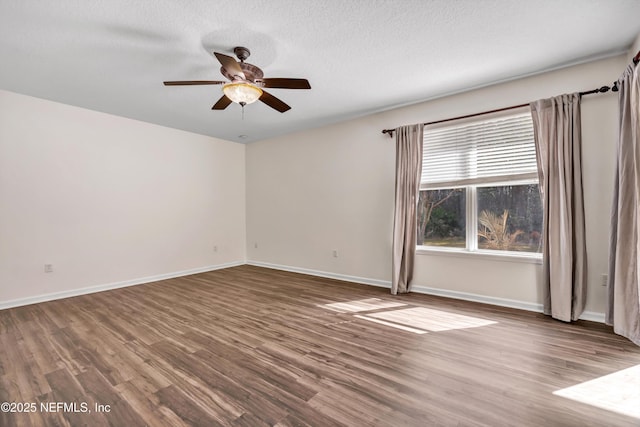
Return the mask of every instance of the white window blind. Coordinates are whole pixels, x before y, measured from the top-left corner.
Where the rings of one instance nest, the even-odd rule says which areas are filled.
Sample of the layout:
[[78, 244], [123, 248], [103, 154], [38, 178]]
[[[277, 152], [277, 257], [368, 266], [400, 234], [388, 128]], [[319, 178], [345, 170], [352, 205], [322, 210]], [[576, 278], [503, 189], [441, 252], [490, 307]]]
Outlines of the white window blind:
[[537, 178], [536, 158], [532, 120], [529, 112], [469, 123], [443, 126], [433, 128], [425, 127], [424, 136], [422, 173], [421, 180], [422, 188], [435, 187], [445, 185], [463, 185], [512, 180]]

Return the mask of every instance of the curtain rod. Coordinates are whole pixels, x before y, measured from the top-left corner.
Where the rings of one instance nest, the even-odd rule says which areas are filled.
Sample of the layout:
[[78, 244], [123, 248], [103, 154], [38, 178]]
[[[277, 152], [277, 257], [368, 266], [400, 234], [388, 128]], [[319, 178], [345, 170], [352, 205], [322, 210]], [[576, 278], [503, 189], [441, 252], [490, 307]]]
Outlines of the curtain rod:
[[[519, 108], [526, 107], [530, 103], [521, 104], [497, 109], [450, 118], [433, 121], [424, 123], [425, 126], [473, 117]], [[604, 93], [610, 91], [616, 92], [619, 90], [617, 86], [617, 81], [614, 82], [612, 87], [607, 86], [603, 86], [599, 88], [588, 91], [579, 92], [579, 96], [589, 95], [599, 93]], [[392, 137], [395, 129], [385, 129], [381, 132]], [[632, 60], [636, 66], [640, 61], [640, 50]]]

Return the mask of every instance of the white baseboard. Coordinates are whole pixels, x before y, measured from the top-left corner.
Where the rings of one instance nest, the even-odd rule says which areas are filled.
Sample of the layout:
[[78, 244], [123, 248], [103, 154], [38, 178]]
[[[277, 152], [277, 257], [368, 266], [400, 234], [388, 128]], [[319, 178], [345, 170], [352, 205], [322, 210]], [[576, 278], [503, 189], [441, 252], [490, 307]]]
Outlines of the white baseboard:
[[[297, 267], [269, 263], [257, 261], [237, 261], [228, 263], [203, 267], [153, 276], [77, 289], [0, 302], [0, 310], [98, 292], [174, 278], [248, 264], [249, 265], [322, 277], [379, 287], [390, 288], [392, 283], [388, 281], [361, 277]], [[536, 312], [543, 312], [542, 304], [501, 298], [437, 288], [421, 286], [413, 286], [411, 292], [432, 295], [475, 302]], [[604, 313], [585, 311], [579, 319], [603, 323], [605, 319]]]
[[579, 318], [579, 319], [584, 320], [602, 323], [605, 323], [605, 313], [596, 312], [590, 311], [584, 311], [580, 317]]
[[444, 289], [419, 286], [414, 286], [410, 289], [413, 292], [450, 298], [482, 303], [499, 306], [519, 309], [529, 311], [538, 312], [542, 312], [543, 308], [542, 304], [496, 297]]
[[[482, 303], [542, 313], [543, 309], [542, 304], [469, 293], [444, 289], [419, 286], [413, 286], [411, 289], [412, 292]], [[365, 278], [360, 277], [296, 267], [256, 261], [247, 261], [247, 264], [262, 267], [286, 271], [299, 273], [357, 283], [387, 288], [391, 288], [391, 282], [382, 280]], [[583, 312], [579, 319], [603, 323], [605, 319], [604, 313], [592, 312]]]
[[[439, 296], [456, 299], [482, 303], [499, 306], [519, 309], [529, 311], [543, 313], [543, 305], [539, 303], [533, 303], [524, 301], [500, 298], [476, 294], [428, 287], [417, 286], [411, 288], [412, 292], [420, 293]], [[585, 311], [580, 317], [581, 320], [585, 320], [603, 323], [605, 322], [605, 317], [604, 313]]]
[[391, 288], [391, 282], [382, 280], [359, 277], [329, 272], [289, 266], [256, 261], [247, 261], [247, 264], [250, 265], [286, 271], [293, 272], [315, 276], [328, 278], [357, 283], [380, 287]]
[[70, 290], [5, 301], [0, 301], [0, 310], [60, 299], [83, 295], [137, 285], [201, 273], [235, 266], [244, 265], [245, 260], [228, 263], [208, 266], [175, 272], [151, 276], [112, 283]]

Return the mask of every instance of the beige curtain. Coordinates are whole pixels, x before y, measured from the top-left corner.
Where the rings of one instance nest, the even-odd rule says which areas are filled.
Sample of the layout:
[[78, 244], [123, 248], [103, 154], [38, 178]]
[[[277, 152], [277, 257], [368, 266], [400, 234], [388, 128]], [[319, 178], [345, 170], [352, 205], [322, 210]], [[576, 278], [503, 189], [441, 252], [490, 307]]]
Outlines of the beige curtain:
[[638, 259], [639, 255], [640, 175], [640, 81], [637, 68], [631, 64], [618, 82], [619, 89], [619, 134], [617, 152], [617, 168], [611, 219], [611, 238], [609, 268], [609, 295], [606, 322], [614, 327], [614, 332], [628, 338], [640, 346], [640, 276]]
[[419, 124], [400, 127], [395, 129], [396, 145], [396, 164], [395, 197], [392, 255], [392, 283], [391, 294], [408, 293], [413, 273], [416, 246], [417, 220], [416, 211], [422, 165], [423, 133], [423, 124]]
[[543, 304], [545, 314], [566, 322], [578, 319], [584, 309], [586, 301], [586, 252], [581, 160], [581, 130], [580, 95], [576, 93], [537, 101], [530, 104], [532, 111], [540, 187], [544, 209], [543, 246]]

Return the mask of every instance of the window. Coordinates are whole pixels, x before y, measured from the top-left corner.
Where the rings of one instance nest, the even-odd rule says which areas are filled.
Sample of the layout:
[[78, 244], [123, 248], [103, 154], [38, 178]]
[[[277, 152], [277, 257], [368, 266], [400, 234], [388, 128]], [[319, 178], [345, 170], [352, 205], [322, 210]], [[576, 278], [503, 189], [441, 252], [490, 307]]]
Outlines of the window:
[[541, 253], [542, 205], [538, 187], [536, 157], [531, 116], [529, 111], [511, 112], [507, 115], [494, 116], [488, 119], [425, 126], [421, 186], [417, 209], [418, 223], [417, 244], [421, 246], [471, 252], [514, 253]]

